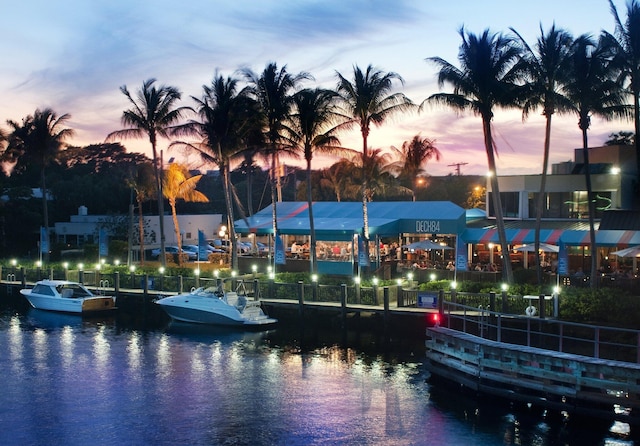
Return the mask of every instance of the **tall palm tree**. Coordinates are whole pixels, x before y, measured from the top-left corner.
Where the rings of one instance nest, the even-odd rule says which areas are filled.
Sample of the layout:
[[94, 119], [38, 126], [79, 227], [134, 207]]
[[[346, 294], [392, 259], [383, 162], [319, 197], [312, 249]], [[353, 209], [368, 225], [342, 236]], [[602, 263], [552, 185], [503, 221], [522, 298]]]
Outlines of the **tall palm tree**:
[[205, 162], [213, 163], [219, 168], [222, 178], [231, 247], [231, 267], [234, 271], [238, 267], [237, 254], [237, 243], [234, 226], [233, 185], [230, 178], [230, 166], [234, 158], [243, 156], [242, 151], [247, 147], [247, 140], [251, 138], [260, 124], [256, 103], [248, 95], [248, 89], [239, 90], [237, 79], [216, 74], [210, 86], [203, 86], [203, 94], [201, 98], [193, 98], [196, 102], [199, 121], [191, 120], [177, 132], [197, 136], [200, 140], [195, 143], [176, 142], [198, 153]]
[[[175, 232], [178, 248], [178, 252], [181, 253], [182, 243], [176, 208], [176, 204], [179, 199], [188, 202], [209, 202], [208, 198], [201, 192], [196, 190], [197, 184], [202, 177], [202, 175], [191, 176], [188, 170], [185, 166], [178, 163], [171, 163], [163, 178], [163, 193], [165, 198], [167, 198], [171, 209]], [[182, 260], [179, 253], [178, 257], [180, 265]]]
[[491, 125], [494, 107], [517, 107], [517, 83], [521, 75], [516, 68], [520, 57], [520, 49], [514, 40], [497, 33], [493, 35], [488, 29], [479, 35], [468, 33], [462, 27], [459, 32], [462, 40], [458, 56], [461, 69], [439, 57], [433, 57], [426, 59], [439, 67], [438, 80], [440, 87], [449, 84], [453, 87], [453, 93], [438, 93], [429, 97], [425, 102], [446, 105], [458, 110], [470, 110], [482, 118], [484, 142], [491, 178], [492, 196], [496, 217], [497, 228], [503, 256], [503, 278], [509, 284], [513, 283], [513, 274], [504, 222], [495, 161], [495, 142], [493, 138]]
[[339, 124], [346, 121], [345, 117], [339, 113], [336, 107], [337, 93], [331, 90], [319, 89], [305, 89], [294, 93], [293, 98], [293, 112], [290, 117], [287, 134], [287, 138], [292, 148], [303, 153], [306, 162], [307, 196], [310, 231], [310, 273], [317, 272], [316, 240], [313, 213], [313, 204], [311, 174], [311, 167], [314, 154], [322, 153], [329, 154], [337, 154], [344, 153], [348, 150], [338, 146], [341, 142], [335, 135]]
[[416, 201], [416, 192], [417, 178], [425, 174], [424, 165], [434, 157], [439, 162], [441, 155], [440, 151], [435, 146], [435, 142], [425, 137], [423, 138], [419, 134], [414, 136], [411, 141], [404, 141], [400, 149], [392, 146], [391, 149], [398, 159], [392, 163], [389, 167], [404, 183], [409, 185], [412, 193], [412, 201]]
[[127, 180], [130, 187], [135, 194], [135, 198], [138, 208], [140, 254], [140, 260], [143, 265], [145, 261], [144, 232], [143, 203], [155, 194], [156, 186], [154, 179], [153, 165], [149, 163], [141, 163], [136, 165], [131, 177]]
[[[165, 252], [164, 213], [164, 203], [162, 189], [162, 169], [161, 160], [158, 155], [157, 143], [159, 137], [168, 138], [173, 127], [182, 119], [186, 112], [192, 110], [190, 107], [178, 107], [177, 103], [181, 98], [181, 92], [176, 87], [161, 85], [157, 89], [155, 85], [156, 79], [151, 78], [143, 82], [143, 86], [137, 93], [135, 99], [126, 87], [121, 85], [120, 90], [129, 101], [132, 107], [124, 111], [121, 120], [122, 124], [128, 128], [112, 132], [107, 136], [106, 140], [111, 141], [117, 138], [139, 138], [145, 135], [149, 138], [152, 148], [153, 163], [157, 192], [160, 238], [160, 252]], [[165, 257], [161, 256], [162, 266], [166, 266]]]
[[[346, 112], [351, 118], [351, 124], [359, 126], [363, 143], [362, 147], [363, 161], [368, 159], [368, 139], [372, 125], [380, 126], [392, 115], [399, 112], [404, 112], [413, 109], [414, 105], [410, 99], [400, 92], [391, 93], [395, 82], [405, 83], [399, 74], [392, 72], [385, 73], [369, 64], [364, 72], [356, 65], [353, 69], [353, 79], [349, 80], [338, 72], [336, 73], [338, 81], [337, 91], [340, 95]], [[362, 189], [363, 226], [363, 239], [366, 258], [369, 259], [369, 228], [367, 202], [367, 197], [369, 193], [367, 178], [364, 178]]]
[[628, 81], [628, 87], [633, 97], [633, 105], [635, 137], [634, 143], [636, 152], [637, 174], [636, 186], [639, 193], [636, 193], [636, 206], [640, 206], [640, 161], [640, 141], [638, 135], [640, 135], [640, 4], [635, 0], [629, 0], [627, 4], [627, 15], [624, 24], [620, 19], [616, 8], [612, 0], [609, 0], [610, 9], [615, 21], [615, 31], [613, 36], [607, 32], [603, 32], [604, 37], [613, 48], [617, 55], [616, 61], [622, 68], [622, 74]]
[[561, 88], [567, 81], [567, 67], [571, 46], [573, 39], [571, 34], [561, 29], [556, 28], [555, 24], [545, 33], [540, 25], [540, 35], [533, 50], [514, 28], [510, 28], [516, 35], [522, 48], [524, 69], [527, 76], [527, 85], [525, 102], [523, 108], [523, 119], [532, 111], [542, 106], [542, 113], [545, 118], [545, 130], [542, 171], [539, 194], [537, 198], [534, 237], [537, 275], [539, 286], [542, 286], [542, 270], [540, 254], [540, 239], [541, 221], [544, 208], [547, 174], [550, 152], [551, 124], [553, 114], [557, 111], [565, 112], [570, 109], [567, 99], [562, 95]]
[[612, 49], [607, 38], [601, 38], [596, 42], [590, 35], [582, 35], [575, 40], [571, 49], [569, 72], [569, 80], [564, 88], [564, 94], [572, 102], [572, 109], [578, 116], [579, 120], [578, 124], [582, 134], [585, 181], [587, 190], [588, 210], [591, 256], [590, 282], [593, 289], [597, 286], [597, 250], [594, 221], [596, 208], [593, 194], [590, 168], [587, 132], [590, 126], [591, 116], [595, 115], [608, 120], [618, 117], [629, 117], [631, 113], [630, 108], [624, 104], [625, 91], [619, 81], [619, 72], [611, 62]]
[[[71, 129], [63, 127], [71, 117], [68, 113], [58, 116], [50, 107], [42, 110], [38, 109], [33, 114], [23, 118], [22, 124], [11, 120], [6, 121], [12, 130], [8, 138], [8, 144], [2, 156], [4, 161], [17, 163], [15, 167], [19, 170], [33, 163], [39, 167], [43, 209], [43, 226], [48, 234], [49, 228], [47, 193], [45, 173], [46, 168], [57, 160], [66, 138], [71, 137], [75, 132]], [[48, 253], [44, 253], [44, 259], [48, 262]]]
[[[276, 62], [269, 62], [260, 75], [258, 75], [248, 68], [242, 71], [248, 81], [251, 94], [259, 104], [264, 121], [264, 129], [266, 145], [264, 152], [271, 160], [270, 174], [271, 178], [271, 184], [273, 231], [274, 240], [278, 236], [277, 219], [277, 203], [280, 199], [280, 176], [278, 172], [278, 159], [280, 154], [285, 152], [285, 145], [283, 141], [283, 137], [287, 120], [290, 116], [292, 104], [292, 94], [303, 80], [311, 79], [310, 75], [304, 72], [294, 75], [287, 72], [286, 65], [278, 69]], [[275, 272], [275, 255], [273, 268]]]
[[347, 159], [343, 159], [322, 170], [322, 182], [330, 188], [332, 189], [336, 196], [336, 200], [341, 203], [343, 196], [342, 195], [346, 188], [352, 171], [353, 163]]

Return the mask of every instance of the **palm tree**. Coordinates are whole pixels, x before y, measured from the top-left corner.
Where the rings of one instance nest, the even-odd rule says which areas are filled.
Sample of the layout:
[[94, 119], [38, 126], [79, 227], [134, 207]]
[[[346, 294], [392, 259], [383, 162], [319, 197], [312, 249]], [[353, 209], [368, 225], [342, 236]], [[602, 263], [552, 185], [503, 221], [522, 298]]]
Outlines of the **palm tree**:
[[353, 169], [353, 162], [343, 159], [322, 170], [322, 178], [321, 182], [331, 189], [335, 193], [337, 202], [341, 202], [343, 197], [343, 193], [346, 189]]
[[[364, 73], [358, 66], [354, 66], [353, 80], [348, 79], [338, 72], [336, 73], [338, 80], [337, 91], [340, 95], [346, 112], [351, 118], [351, 125], [358, 125], [362, 136], [363, 143], [362, 148], [363, 160], [368, 159], [368, 139], [372, 124], [380, 126], [393, 114], [410, 110], [414, 108], [414, 104], [402, 93], [391, 93], [395, 81], [404, 83], [402, 77], [396, 73], [392, 72], [385, 73], [369, 64]], [[367, 178], [364, 178], [362, 189], [363, 226], [363, 238], [366, 258], [369, 259], [369, 230], [367, 205], [368, 187]]]
[[440, 151], [435, 146], [433, 141], [425, 137], [423, 139], [419, 134], [414, 136], [412, 140], [403, 142], [401, 149], [391, 146], [392, 152], [399, 158], [388, 167], [402, 180], [405, 185], [409, 183], [412, 195], [412, 201], [416, 201], [416, 187], [418, 178], [426, 173], [423, 166], [434, 157], [439, 162], [441, 155]]
[[171, 163], [163, 179], [163, 193], [165, 198], [167, 198], [171, 209], [179, 255], [178, 254], [179, 265], [182, 261], [181, 254], [182, 243], [176, 209], [177, 200], [183, 200], [189, 202], [209, 202], [208, 198], [201, 192], [196, 189], [197, 183], [202, 177], [202, 175], [191, 176], [186, 167], [178, 163]]
[[242, 152], [246, 145], [246, 141], [252, 137], [259, 124], [257, 105], [248, 95], [248, 89], [238, 90], [238, 80], [230, 77], [225, 78], [221, 75], [216, 74], [210, 86], [203, 86], [203, 94], [201, 99], [193, 98], [197, 104], [197, 111], [201, 121], [190, 121], [177, 132], [193, 135], [200, 139], [197, 143], [177, 142], [173, 144], [181, 144], [198, 153], [205, 162], [213, 163], [219, 167], [222, 179], [231, 245], [231, 266], [233, 270], [237, 269], [237, 243], [234, 226], [233, 187], [230, 177], [230, 164], [234, 158], [243, 156]]
[[294, 93], [293, 98], [294, 109], [289, 121], [287, 138], [293, 149], [303, 152], [306, 163], [306, 181], [308, 209], [310, 229], [310, 272], [315, 273], [317, 269], [315, 226], [313, 216], [313, 204], [311, 174], [311, 167], [313, 156], [318, 153], [333, 154], [345, 153], [349, 150], [339, 147], [340, 141], [335, 135], [338, 123], [346, 121], [345, 117], [337, 112], [336, 105], [337, 93], [331, 90], [319, 89], [305, 89]]
[[[622, 68], [622, 74], [629, 82], [628, 87], [633, 97], [633, 107], [635, 135], [640, 135], [640, 6], [636, 0], [630, 0], [627, 4], [627, 16], [624, 25], [619, 17], [617, 10], [612, 0], [609, 0], [610, 9], [615, 21], [615, 36], [603, 31], [604, 36], [613, 47], [617, 55], [616, 62], [620, 64]], [[640, 142], [636, 136], [634, 143], [636, 151], [636, 156], [638, 177], [636, 181], [636, 186], [640, 192]], [[636, 197], [640, 197], [640, 193], [635, 193]], [[640, 203], [636, 202], [636, 206], [640, 206]]]
[[628, 106], [624, 104], [625, 92], [618, 80], [619, 73], [611, 63], [611, 49], [608, 38], [604, 37], [595, 42], [589, 35], [582, 35], [575, 40], [571, 49], [569, 72], [569, 80], [564, 88], [564, 94], [572, 102], [572, 109], [578, 116], [582, 135], [585, 179], [587, 192], [589, 229], [590, 235], [591, 259], [590, 283], [592, 288], [597, 287], [597, 250], [594, 221], [595, 215], [595, 198], [593, 194], [591, 179], [587, 133], [592, 115], [597, 115], [604, 119], [612, 119], [616, 117], [630, 117], [630, 111]]
[[[43, 208], [43, 226], [48, 234], [49, 228], [47, 193], [45, 171], [49, 165], [56, 162], [64, 145], [64, 140], [74, 134], [74, 130], [67, 128], [62, 128], [71, 117], [68, 113], [58, 116], [50, 107], [42, 110], [38, 109], [33, 114], [23, 118], [22, 124], [11, 120], [6, 121], [12, 130], [8, 138], [8, 144], [2, 156], [4, 161], [17, 163], [15, 167], [18, 171], [33, 163], [40, 168], [40, 178]], [[45, 253], [45, 261], [48, 261], [48, 253]]]
[[[304, 72], [294, 75], [287, 72], [286, 65], [279, 70], [276, 63], [270, 62], [259, 76], [249, 69], [242, 70], [250, 85], [249, 89], [252, 95], [259, 104], [264, 121], [264, 129], [266, 145], [264, 152], [271, 160], [271, 183], [273, 231], [274, 241], [278, 235], [277, 220], [277, 203], [280, 199], [280, 176], [278, 172], [278, 162], [279, 154], [285, 152], [285, 145], [283, 139], [286, 122], [290, 115], [292, 104], [292, 94], [303, 80], [311, 79], [310, 75]], [[274, 257], [274, 272], [275, 270], [275, 255]]]
[[135, 192], [135, 199], [138, 207], [139, 225], [140, 260], [143, 265], [145, 260], [144, 241], [144, 228], [143, 207], [142, 209], [143, 202], [151, 198], [155, 194], [156, 185], [153, 178], [154, 176], [153, 166], [149, 163], [141, 163], [136, 165], [133, 174], [128, 180], [129, 187]]
[[462, 68], [458, 68], [441, 58], [433, 57], [426, 59], [439, 67], [438, 80], [440, 87], [449, 83], [454, 89], [453, 93], [438, 93], [429, 97], [426, 102], [446, 105], [458, 110], [470, 110], [482, 118], [484, 142], [491, 178], [492, 196], [496, 217], [497, 228], [503, 256], [503, 278], [509, 284], [513, 283], [513, 275], [505, 229], [495, 161], [495, 142], [492, 135], [491, 122], [493, 118], [493, 109], [498, 106], [507, 108], [517, 106], [517, 92], [516, 83], [521, 75], [516, 68], [520, 55], [520, 51], [514, 40], [499, 34], [491, 34], [487, 29], [479, 36], [466, 32], [462, 27], [459, 32], [462, 39], [458, 57]]
[[[112, 132], [107, 136], [106, 140], [111, 141], [117, 138], [137, 138], [147, 135], [152, 147], [153, 163], [157, 192], [160, 238], [160, 252], [165, 253], [164, 214], [164, 203], [162, 189], [162, 169], [161, 160], [158, 156], [157, 143], [159, 137], [168, 138], [172, 129], [183, 117], [187, 111], [193, 110], [189, 107], [176, 107], [177, 102], [181, 99], [181, 92], [176, 87], [161, 85], [157, 89], [154, 85], [157, 80], [152, 78], [143, 82], [143, 86], [137, 93], [136, 98], [132, 97], [126, 86], [121, 86], [120, 90], [127, 98], [133, 107], [124, 111], [121, 120], [122, 124], [128, 128]], [[161, 256], [162, 266], [166, 266], [165, 257]]]
[[557, 111], [564, 112], [570, 110], [570, 105], [560, 90], [567, 80], [567, 66], [573, 37], [567, 32], [556, 28], [554, 24], [545, 35], [541, 25], [540, 29], [541, 33], [533, 50], [520, 35], [512, 27], [511, 29], [517, 36], [522, 47], [524, 69], [527, 74], [528, 79], [525, 103], [523, 109], [523, 119], [533, 110], [542, 107], [546, 122], [543, 155], [543, 162], [539, 194], [537, 198], [536, 211], [535, 234], [534, 239], [538, 285], [542, 286], [542, 269], [540, 255], [540, 236], [541, 222], [545, 200], [546, 182], [550, 151], [551, 123], [553, 114]]

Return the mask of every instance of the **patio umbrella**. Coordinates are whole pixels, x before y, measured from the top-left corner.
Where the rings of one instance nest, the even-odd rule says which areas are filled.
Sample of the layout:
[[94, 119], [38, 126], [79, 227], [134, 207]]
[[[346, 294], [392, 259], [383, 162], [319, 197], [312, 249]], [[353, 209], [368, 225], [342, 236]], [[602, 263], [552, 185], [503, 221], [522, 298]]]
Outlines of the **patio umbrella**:
[[402, 247], [414, 250], [429, 250], [436, 249], [449, 250], [454, 248], [433, 242], [429, 240], [424, 240], [415, 242]]
[[[559, 252], [559, 247], [555, 245], [551, 245], [546, 243], [540, 243], [539, 245], [540, 251], [545, 252], [555, 252], [555, 253]], [[526, 244], [514, 249], [517, 251], [524, 252], [535, 252], [535, 244]]]
[[621, 257], [639, 257], [640, 255], [640, 245], [635, 245], [637, 246], [631, 246], [631, 247], [612, 252], [611, 254], [614, 255]]

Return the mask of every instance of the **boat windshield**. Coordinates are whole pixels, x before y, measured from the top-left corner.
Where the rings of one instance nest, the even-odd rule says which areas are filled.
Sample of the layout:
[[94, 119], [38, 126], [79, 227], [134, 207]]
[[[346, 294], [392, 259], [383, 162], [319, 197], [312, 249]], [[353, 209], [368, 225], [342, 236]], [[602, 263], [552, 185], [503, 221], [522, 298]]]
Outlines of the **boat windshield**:
[[88, 297], [92, 295], [87, 289], [77, 284], [66, 284], [64, 285], [59, 285], [57, 288], [58, 292], [64, 297], [68, 297], [79, 298]]

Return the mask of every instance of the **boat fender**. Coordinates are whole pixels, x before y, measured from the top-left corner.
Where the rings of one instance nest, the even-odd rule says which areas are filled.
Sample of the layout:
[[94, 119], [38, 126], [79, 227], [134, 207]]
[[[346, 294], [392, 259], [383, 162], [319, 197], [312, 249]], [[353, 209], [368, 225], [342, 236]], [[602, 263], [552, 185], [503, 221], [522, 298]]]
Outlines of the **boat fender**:
[[191, 294], [196, 294], [203, 291], [203, 289], [202, 287], [198, 288], [192, 287], [190, 291]]
[[536, 312], [536, 308], [534, 306], [530, 305], [525, 309], [525, 314], [530, 317], [531, 317], [535, 316]]

